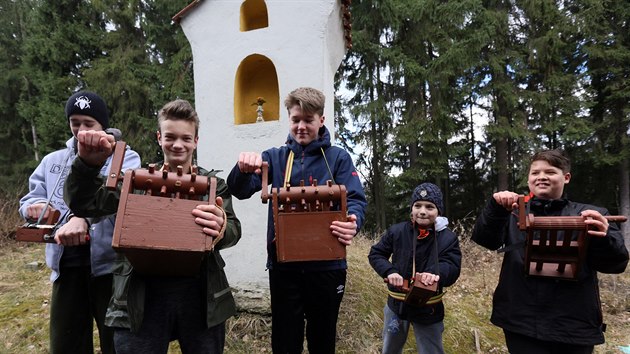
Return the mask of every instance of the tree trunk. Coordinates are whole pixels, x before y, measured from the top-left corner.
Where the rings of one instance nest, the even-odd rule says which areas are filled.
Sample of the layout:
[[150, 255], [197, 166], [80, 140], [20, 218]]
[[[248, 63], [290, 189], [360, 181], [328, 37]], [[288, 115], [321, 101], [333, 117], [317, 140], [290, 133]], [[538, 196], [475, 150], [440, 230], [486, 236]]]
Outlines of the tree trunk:
[[34, 154], [35, 161], [39, 161], [38, 150], [38, 139], [34, 123], [31, 123], [31, 131], [33, 140], [33, 144]]
[[[384, 185], [382, 176], [381, 152], [380, 154], [381, 144], [379, 137], [379, 131], [377, 122], [378, 118], [378, 114], [377, 110], [373, 110], [370, 119], [370, 141], [372, 149], [372, 158], [371, 162], [372, 168], [372, 194], [373, 198], [376, 223], [375, 227], [377, 232], [380, 232], [386, 228], [385, 219], [384, 196]], [[375, 102], [375, 96], [380, 94], [375, 86], [370, 89], [370, 102]], [[377, 65], [374, 77], [378, 77], [379, 73], [379, 69]]]
[[[625, 158], [620, 164], [620, 177], [619, 200], [620, 209], [619, 211], [621, 215], [630, 215], [630, 174], [629, 170], [630, 164], [628, 158]], [[629, 222], [624, 222], [626, 223], [621, 223], [621, 229], [624, 236], [625, 243], [626, 247], [630, 250], [630, 227]]]
[[508, 165], [509, 167], [508, 148], [508, 142], [506, 138], [501, 138], [496, 142], [497, 172], [498, 176], [497, 185], [498, 191], [504, 191], [509, 189], [509, 172]]

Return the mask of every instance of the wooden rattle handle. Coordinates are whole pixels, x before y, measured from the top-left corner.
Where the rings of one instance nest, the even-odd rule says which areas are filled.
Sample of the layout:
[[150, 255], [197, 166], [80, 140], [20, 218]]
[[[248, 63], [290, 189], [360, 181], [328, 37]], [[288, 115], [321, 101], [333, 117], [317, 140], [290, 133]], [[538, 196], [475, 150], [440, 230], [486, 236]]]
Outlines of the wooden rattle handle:
[[122, 180], [121, 171], [124, 159], [126, 148], [126, 143], [123, 141], [118, 141], [116, 143], [109, 174], [106, 181], [106, 188], [110, 190], [116, 190], [119, 181]]
[[261, 196], [262, 202], [266, 204], [269, 199], [270, 199], [268, 185], [268, 171], [269, 165], [267, 161], [263, 161], [262, 164], [262, 185]]

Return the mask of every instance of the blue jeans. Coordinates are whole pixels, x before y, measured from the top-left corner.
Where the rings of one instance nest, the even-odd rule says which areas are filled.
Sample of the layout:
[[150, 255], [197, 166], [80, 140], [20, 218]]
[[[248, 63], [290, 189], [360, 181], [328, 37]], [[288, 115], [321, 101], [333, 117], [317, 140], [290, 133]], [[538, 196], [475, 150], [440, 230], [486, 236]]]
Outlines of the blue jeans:
[[431, 324], [420, 324], [400, 319], [386, 304], [384, 310], [383, 348], [382, 354], [401, 354], [406, 341], [410, 324], [412, 325], [417, 347], [418, 353], [427, 354], [443, 354], [442, 335], [444, 329], [444, 325], [442, 321]]

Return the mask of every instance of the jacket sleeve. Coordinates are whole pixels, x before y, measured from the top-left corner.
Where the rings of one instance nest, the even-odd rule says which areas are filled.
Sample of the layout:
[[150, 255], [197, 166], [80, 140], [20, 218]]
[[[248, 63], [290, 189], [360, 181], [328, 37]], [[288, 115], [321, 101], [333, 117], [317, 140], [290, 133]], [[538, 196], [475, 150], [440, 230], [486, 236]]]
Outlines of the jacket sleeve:
[[232, 200], [226, 182], [222, 179], [217, 177], [217, 195], [223, 198], [223, 208], [226, 214], [227, 220], [227, 224], [223, 238], [217, 243], [217, 249], [223, 249], [234, 246], [241, 238], [241, 225], [239, 219], [237, 218], [233, 209]]
[[476, 221], [472, 236], [473, 241], [482, 246], [491, 250], [496, 250], [504, 245], [507, 233], [507, 224], [510, 216], [510, 212], [495, 201], [494, 198], [490, 198], [490, 199], [478, 217]]
[[[629, 258], [629, 254], [625, 244], [623, 235], [616, 223], [610, 223], [606, 237], [590, 237], [588, 249], [588, 261], [591, 267], [595, 270], [603, 273], [616, 274], [623, 273], [627, 266]], [[610, 215], [606, 209], [598, 208], [602, 215]]]
[[104, 184], [104, 179], [100, 174], [100, 167], [92, 167], [85, 164], [78, 156], [74, 161], [64, 186], [64, 199], [66, 203], [76, 216], [83, 217], [100, 217], [116, 213], [120, 196], [119, 190], [109, 191]]
[[393, 235], [390, 228], [382, 235], [379, 242], [371, 247], [368, 257], [369, 263], [379, 276], [384, 278], [393, 273], [400, 273], [400, 271], [396, 269], [390, 261], [390, 258], [393, 252]]
[[439, 267], [440, 285], [443, 287], [447, 287], [453, 285], [459, 277], [461, 269], [461, 260], [462, 254], [459, 246], [459, 242], [457, 236], [452, 231], [447, 229], [442, 232], [438, 235], [439, 244], [440, 250], [438, 260]]
[[[250, 198], [255, 193], [262, 189], [262, 181], [261, 176], [254, 173], [242, 173], [236, 163], [228, 176], [227, 181], [228, 190], [230, 194], [241, 200]], [[263, 152], [262, 157], [264, 161], [269, 161], [268, 153]], [[271, 166], [269, 166], [269, 184], [272, 180]]]
[[335, 172], [335, 182], [346, 186], [347, 193], [348, 214], [357, 216], [357, 232], [360, 230], [365, 220], [365, 211], [367, 204], [367, 202], [362, 185], [350, 156], [345, 150], [342, 150]]
[[45, 203], [48, 199], [47, 189], [45, 177], [45, 173], [47, 169], [47, 158], [44, 158], [31, 175], [28, 182], [29, 188], [29, 192], [20, 199], [20, 203], [19, 212], [22, 218], [26, 219], [26, 210], [28, 206], [37, 203]]

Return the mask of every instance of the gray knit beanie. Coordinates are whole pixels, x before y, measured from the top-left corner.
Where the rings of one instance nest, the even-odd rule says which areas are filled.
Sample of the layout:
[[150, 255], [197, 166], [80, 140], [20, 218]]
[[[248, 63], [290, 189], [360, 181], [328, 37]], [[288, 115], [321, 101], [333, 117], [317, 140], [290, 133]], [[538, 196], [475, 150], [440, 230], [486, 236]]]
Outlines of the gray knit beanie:
[[439, 215], [443, 215], [444, 210], [442, 193], [439, 187], [432, 183], [422, 183], [415, 188], [412, 194], [410, 206], [412, 207], [416, 201], [428, 201], [436, 205]]

